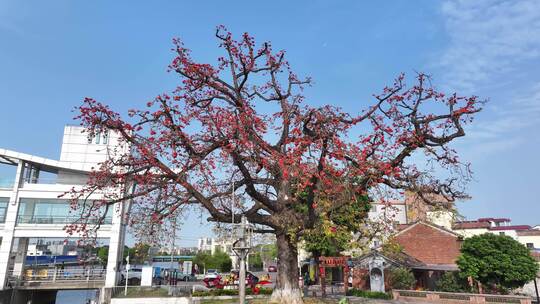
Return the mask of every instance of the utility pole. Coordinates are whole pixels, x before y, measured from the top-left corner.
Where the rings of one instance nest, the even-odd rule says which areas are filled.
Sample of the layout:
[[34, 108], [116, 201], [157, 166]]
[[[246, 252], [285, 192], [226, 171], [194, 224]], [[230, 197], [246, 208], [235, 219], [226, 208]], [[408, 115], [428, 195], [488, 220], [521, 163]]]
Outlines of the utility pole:
[[237, 231], [238, 235], [238, 239], [233, 243], [233, 250], [240, 259], [239, 276], [238, 282], [239, 288], [239, 304], [245, 304], [246, 272], [246, 258], [249, 252], [250, 248], [250, 232], [246, 217], [243, 214]]
[[169, 277], [169, 291], [171, 290], [171, 286], [173, 282], [173, 272], [176, 276], [176, 273], [172, 271], [174, 268], [173, 263], [174, 265], [174, 250], [175, 246], [176, 230], [176, 216], [173, 215], [172, 224], [173, 228], [172, 235], [172, 239], [170, 251], [170, 258]]
[[537, 279], [535, 276], [534, 282], [535, 290], [537, 301], [537, 303], [540, 303], [540, 299], [537, 283]]

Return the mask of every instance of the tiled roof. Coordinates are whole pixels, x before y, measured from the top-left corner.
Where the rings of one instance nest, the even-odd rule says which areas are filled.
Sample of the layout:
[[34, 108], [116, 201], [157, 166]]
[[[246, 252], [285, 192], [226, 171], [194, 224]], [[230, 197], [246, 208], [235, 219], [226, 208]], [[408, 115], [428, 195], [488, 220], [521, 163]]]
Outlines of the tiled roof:
[[398, 233], [394, 235], [396, 236], [400, 234], [405, 230], [413, 226], [418, 225], [424, 225], [448, 233], [457, 237], [459, 236], [458, 234], [451, 230], [428, 221], [419, 220], [409, 224], [399, 224], [396, 226], [398, 230]]
[[396, 227], [397, 230], [400, 231], [405, 229], [411, 225], [412, 224], [397, 224]]
[[532, 230], [527, 230], [517, 231], [517, 235], [520, 236], [540, 236], [540, 230], [534, 229], [530, 229]]
[[490, 227], [490, 223], [489, 222], [469, 221], [463, 221], [461, 222], [457, 222], [453, 225], [453, 229], [479, 229], [483, 228], [486, 229]]
[[481, 222], [510, 222], [511, 220], [507, 218], [479, 218], [478, 221]]
[[420, 270], [430, 270], [449, 271], [455, 271], [459, 270], [458, 266], [455, 264], [427, 264], [422, 266], [418, 266], [412, 267], [412, 268]]
[[497, 230], [495, 231], [504, 230], [531, 230], [531, 227], [528, 225], [514, 225], [512, 226], [506, 226], [492, 227], [488, 229], [491, 230]]

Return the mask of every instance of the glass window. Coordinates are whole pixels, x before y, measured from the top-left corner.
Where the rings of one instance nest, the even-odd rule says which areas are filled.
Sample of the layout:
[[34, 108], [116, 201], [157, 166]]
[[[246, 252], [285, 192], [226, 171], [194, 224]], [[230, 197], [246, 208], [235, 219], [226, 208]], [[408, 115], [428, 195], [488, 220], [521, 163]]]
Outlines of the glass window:
[[103, 144], [106, 144], [104, 145], [108, 144], [108, 131], [105, 131], [103, 134]]
[[532, 243], [526, 243], [527, 248], [532, 249], [534, 249], [534, 244]]
[[7, 211], [9, 200], [9, 198], [2, 198], [4, 197], [0, 198], [0, 223], [4, 223]]
[[[76, 210], [72, 210], [69, 201], [57, 199], [28, 199], [22, 198], [20, 203], [17, 221], [19, 223], [50, 224], [65, 224], [70, 223], [78, 219], [79, 216]], [[112, 208], [108, 209], [104, 224], [110, 224], [112, 220]], [[97, 217], [92, 221], [97, 222]]]
[[96, 144], [100, 144], [100, 139], [101, 135], [98, 131], [95, 136], [95, 142]]

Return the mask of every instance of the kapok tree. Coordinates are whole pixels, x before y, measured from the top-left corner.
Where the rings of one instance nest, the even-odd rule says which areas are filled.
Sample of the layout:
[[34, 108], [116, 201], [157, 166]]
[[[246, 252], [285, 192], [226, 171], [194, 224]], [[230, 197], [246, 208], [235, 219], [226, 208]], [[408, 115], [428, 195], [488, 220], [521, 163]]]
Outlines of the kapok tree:
[[[375, 193], [381, 188], [439, 194], [451, 201], [464, 196], [460, 181], [469, 172], [447, 144], [466, 134], [463, 127], [480, 108], [476, 97], [461, 97], [455, 94], [446, 96], [434, 89], [426, 75], [418, 74], [412, 86], [406, 86], [403, 74], [380, 93], [358, 114], [349, 114], [334, 106], [315, 107], [304, 101], [301, 90], [312, 82], [293, 73], [283, 51], [273, 51], [270, 42], [257, 46], [253, 38], [246, 33], [237, 40], [222, 27], [217, 27], [216, 36], [223, 53], [215, 65], [197, 62], [179, 39], [174, 40], [176, 56], [170, 65], [170, 70], [179, 76], [180, 83], [174, 92], [157, 96], [142, 109], [130, 110], [126, 119], [106, 105], [87, 97], [78, 109], [81, 113], [77, 117], [91, 136], [108, 130], [120, 134], [122, 144], [130, 146], [128, 154], [119, 149], [93, 173], [85, 189], [73, 191], [74, 200], [83, 199], [96, 190], [104, 193], [104, 198], [95, 202], [93, 210], [125, 200], [132, 200], [130, 223], [148, 233], [187, 206], [201, 206], [209, 213], [211, 221], [228, 223], [239, 220], [242, 214], [259, 227], [258, 232], [276, 234], [278, 250], [278, 276], [272, 299], [285, 303], [298, 303], [302, 302], [298, 284], [297, 243], [304, 233], [317, 225], [321, 215]], [[432, 166], [418, 167], [406, 160], [419, 150]], [[125, 184], [133, 185], [132, 191], [121, 194], [104, 189]], [[243, 197], [243, 204], [235, 207], [230, 200], [234, 191], [236, 198]], [[447, 175], [432, 171], [435, 165], [446, 170]]]

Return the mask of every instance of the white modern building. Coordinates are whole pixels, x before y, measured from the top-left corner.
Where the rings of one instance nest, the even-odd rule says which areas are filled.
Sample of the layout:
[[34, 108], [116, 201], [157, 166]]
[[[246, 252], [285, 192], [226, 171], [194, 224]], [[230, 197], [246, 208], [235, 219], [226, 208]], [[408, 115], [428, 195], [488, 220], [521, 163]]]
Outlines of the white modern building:
[[[80, 188], [85, 184], [90, 173], [98, 164], [108, 158], [110, 150], [118, 145], [118, 137], [114, 134], [98, 134], [90, 139], [80, 126], [65, 126], [59, 161], [4, 149], [0, 149], [0, 164], [16, 167], [16, 173], [10, 180], [2, 179], [0, 186], [0, 290], [6, 289], [9, 278], [20, 278], [24, 271], [25, 257], [29, 251], [36, 255], [43, 254], [38, 245], [29, 248], [29, 238], [54, 239], [80, 238], [81, 235], [76, 234], [69, 236], [64, 229], [65, 225], [72, 223], [79, 215], [71, 209], [69, 200], [58, 197], [73, 188]], [[128, 203], [117, 203], [114, 208], [109, 208], [104, 221], [97, 232], [97, 237], [109, 243], [109, 254], [106, 269], [106, 275], [103, 286], [117, 286], [117, 274], [121, 259], [125, 233], [124, 213], [126, 212]], [[98, 199], [101, 194], [93, 194], [88, 200]]]
[[233, 247], [233, 241], [229, 239], [223, 239], [204, 237], [198, 239], [198, 245], [197, 247], [198, 251], [205, 251], [213, 254], [217, 251], [221, 251], [227, 254], [231, 259], [233, 267], [234, 268], [238, 267], [239, 260], [237, 256], [232, 249]]
[[540, 227], [536, 226], [532, 227], [528, 225], [512, 225], [510, 219], [506, 218], [480, 218], [476, 220], [455, 222], [452, 227], [453, 231], [465, 237], [469, 237], [486, 233], [490, 233], [509, 236], [513, 238], [529, 248], [532, 249], [540, 250]]

